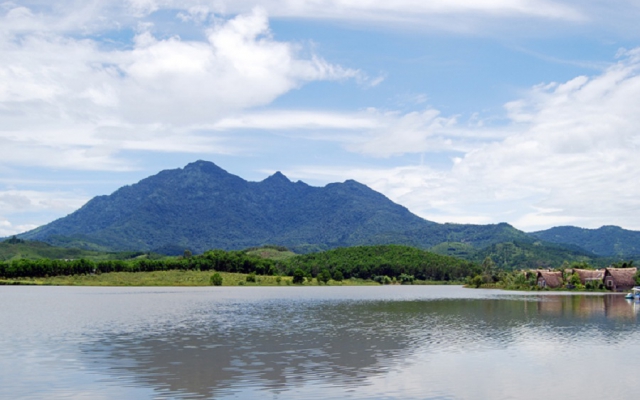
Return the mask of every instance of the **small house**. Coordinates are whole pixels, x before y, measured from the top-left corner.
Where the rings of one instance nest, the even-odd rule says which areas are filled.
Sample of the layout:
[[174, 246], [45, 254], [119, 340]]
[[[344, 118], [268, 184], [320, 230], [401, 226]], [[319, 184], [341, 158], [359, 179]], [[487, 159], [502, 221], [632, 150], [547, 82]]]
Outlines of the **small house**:
[[562, 271], [537, 271], [537, 285], [542, 288], [559, 288], [563, 286]]
[[604, 274], [605, 274], [604, 270], [597, 270], [577, 269], [573, 269], [573, 273], [577, 274], [579, 276], [581, 285], [585, 285], [589, 282], [602, 282], [604, 278]]
[[637, 268], [606, 268], [604, 275], [604, 284], [606, 288], [616, 292], [626, 291], [629, 290], [635, 286], [635, 275], [637, 271]]

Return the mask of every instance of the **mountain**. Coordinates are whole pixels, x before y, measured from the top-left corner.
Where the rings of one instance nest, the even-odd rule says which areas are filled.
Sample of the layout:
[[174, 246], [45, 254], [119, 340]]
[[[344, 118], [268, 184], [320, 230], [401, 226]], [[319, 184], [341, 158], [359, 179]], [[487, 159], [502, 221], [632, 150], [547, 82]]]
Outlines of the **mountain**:
[[587, 229], [570, 226], [561, 226], [542, 231], [530, 233], [530, 235], [545, 241], [553, 243], [575, 245], [600, 256], [609, 257], [630, 257], [640, 255], [640, 232], [636, 231], [626, 230], [616, 226], [606, 226], [596, 229]]
[[23, 239], [43, 241], [54, 245], [116, 251], [163, 251], [169, 253], [188, 248], [197, 253], [213, 248], [238, 249], [269, 244], [286, 246], [300, 252], [305, 252], [356, 245], [399, 244], [428, 248], [443, 242], [461, 242], [477, 248], [508, 240], [534, 240], [507, 224], [487, 225], [440, 224], [424, 220], [370, 188], [353, 180], [329, 184], [324, 187], [313, 187], [301, 182], [292, 182], [279, 172], [260, 182], [249, 182], [222, 169], [211, 162], [197, 161], [183, 168], [162, 171], [135, 184], [123, 187], [110, 195], [96, 197], [72, 214], [18, 236]]
[[499, 270], [525, 269], [556, 268], [563, 264], [565, 261], [570, 263], [577, 262], [583, 262], [600, 265], [598, 256], [579, 247], [561, 244], [546, 243], [540, 241], [530, 242], [512, 241], [514, 242], [497, 243], [486, 247], [476, 252], [470, 259], [479, 263], [489, 256]]

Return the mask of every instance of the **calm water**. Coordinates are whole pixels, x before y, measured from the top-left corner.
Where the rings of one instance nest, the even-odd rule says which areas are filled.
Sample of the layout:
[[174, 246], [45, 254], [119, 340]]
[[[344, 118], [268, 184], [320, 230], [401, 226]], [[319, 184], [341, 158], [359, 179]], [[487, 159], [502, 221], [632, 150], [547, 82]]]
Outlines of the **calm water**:
[[634, 365], [640, 357], [640, 338], [637, 313], [640, 306], [625, 300], [623, 296], [537, 295], [441, 286], [383, 286], [378, 287], [260, 288], [126, 288], [0, 287], [0, 398], [5, 399], [254, 399], [593, 399], [629, 397], [637, 393], [638, 369]]

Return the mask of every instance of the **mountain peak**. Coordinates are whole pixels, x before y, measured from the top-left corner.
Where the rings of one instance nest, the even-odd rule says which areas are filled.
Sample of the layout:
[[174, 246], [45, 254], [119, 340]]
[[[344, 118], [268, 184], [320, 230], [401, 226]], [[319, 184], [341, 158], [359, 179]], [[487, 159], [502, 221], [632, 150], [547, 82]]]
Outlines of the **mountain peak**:
[[287, 184], [292, 182], [286, 177], [286, 176], [279, 171], [277, 171], [272, 175], [265, 179], [263, 182], [268, 183], [283, 183]]
[[201, 160], [196, 161], [188, 164], [184, 167], [184, 171], [200, 171], [205, 173], [214, 174], [222, 174], [220, 173], [228, 174], [228, 172], [218, 166], [213, 162]]

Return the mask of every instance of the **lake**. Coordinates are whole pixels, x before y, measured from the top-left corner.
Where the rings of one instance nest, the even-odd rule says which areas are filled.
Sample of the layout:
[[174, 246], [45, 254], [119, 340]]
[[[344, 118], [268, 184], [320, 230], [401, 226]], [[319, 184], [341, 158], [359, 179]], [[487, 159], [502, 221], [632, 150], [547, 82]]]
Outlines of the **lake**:
[[469, 289], [453, 286], [136, 288], [62, 287], [4, 287], [0, 287], [0, 399], [426, 399], [586, 399], [623, 398], [635, 395], [639, 375], [634, 364], [640, 358], [639, 305], [616, 295], [541, 294]]

